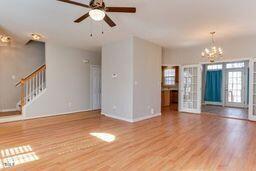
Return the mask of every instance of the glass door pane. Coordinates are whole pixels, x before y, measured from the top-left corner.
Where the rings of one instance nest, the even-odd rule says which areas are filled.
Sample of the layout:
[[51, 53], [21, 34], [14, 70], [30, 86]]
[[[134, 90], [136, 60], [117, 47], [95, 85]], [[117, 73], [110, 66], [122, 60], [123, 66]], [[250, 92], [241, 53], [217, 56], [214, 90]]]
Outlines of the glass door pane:
[[228, 71], [228, 99], [228, 103], [242, 103], [242, 78], [243, 74], [242, 71]]
[[182, 99], [181, 106], [181, 111], [188, 112], [196, 113], [200, 113], [201, 109], [199, 104], [200, 104], [201, 94], [200, 91], [200, 67], [198, 66], [187, 66], [182, 68], [182, 83], [181, 87], [182, 95], [181, 101]]

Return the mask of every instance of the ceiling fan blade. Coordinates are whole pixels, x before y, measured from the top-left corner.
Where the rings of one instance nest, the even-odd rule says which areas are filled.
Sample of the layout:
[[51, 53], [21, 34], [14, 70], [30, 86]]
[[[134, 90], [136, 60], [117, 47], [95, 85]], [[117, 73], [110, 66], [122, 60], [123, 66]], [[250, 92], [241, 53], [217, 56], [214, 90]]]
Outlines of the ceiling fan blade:
[[86, 14], [82, 16], [73, 22], [78, 23], [79, 23], [89, 17], [89, 13], [86, 13]]
[[136, 8], [132, 7], [106, 7], [105, 10], [107, 12], [116, 12], [131, 13], [136, 13]]
[[116, 25], [108, 15], [105, 15], [104, 21], [111, 27], [115, 27]]
[[68, 0], [56, 0], [58, 1], [67, 3], [79, 6], [89, 8], [91, 7], [88, 5], [77, 2]]

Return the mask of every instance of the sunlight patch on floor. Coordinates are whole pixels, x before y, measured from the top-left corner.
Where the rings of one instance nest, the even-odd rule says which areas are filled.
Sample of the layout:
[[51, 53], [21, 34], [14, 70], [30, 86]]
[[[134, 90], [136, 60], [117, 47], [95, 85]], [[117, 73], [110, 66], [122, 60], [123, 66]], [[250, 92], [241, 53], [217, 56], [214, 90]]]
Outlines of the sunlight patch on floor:
[[7, 149], [0, 150], [1, 151], [0, 168], [1, 169], [6, 168], [13, 167], [17, 165], [34, 161], [39, 160], [39, 158], [33, 150], [30, 145], [26, 145], [28, 146], [23, 146], [15, 147]]
[[110, 142], [108, 143], [115, 141], [116, 137], [117, 136], [107, 133], [90, 133], [90, 135], [96, 137], [101, 140], [106, 142]]

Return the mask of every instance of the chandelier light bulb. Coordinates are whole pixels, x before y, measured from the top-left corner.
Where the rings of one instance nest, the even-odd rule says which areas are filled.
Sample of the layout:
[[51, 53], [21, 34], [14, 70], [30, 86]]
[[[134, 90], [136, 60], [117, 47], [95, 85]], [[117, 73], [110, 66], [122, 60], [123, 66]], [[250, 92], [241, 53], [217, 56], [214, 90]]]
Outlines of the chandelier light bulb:
[[10, 37], [6, 36], [4, 36], [0, 35], [0, 39], [2, 43], [9, 43], [11, 39]]

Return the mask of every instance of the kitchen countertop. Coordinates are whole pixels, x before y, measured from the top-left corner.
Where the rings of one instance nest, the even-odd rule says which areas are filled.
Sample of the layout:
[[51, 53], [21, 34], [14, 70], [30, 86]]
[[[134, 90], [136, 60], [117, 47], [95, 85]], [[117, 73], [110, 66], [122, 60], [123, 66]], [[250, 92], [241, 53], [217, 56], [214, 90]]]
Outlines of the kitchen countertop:
[[178, 88], [174, 88], [176, 87], [172, 88], [162, 88], [161, 92], [162, 91], [178, 91]]

